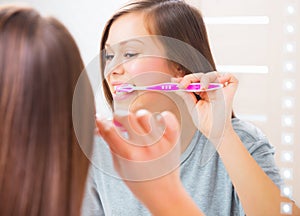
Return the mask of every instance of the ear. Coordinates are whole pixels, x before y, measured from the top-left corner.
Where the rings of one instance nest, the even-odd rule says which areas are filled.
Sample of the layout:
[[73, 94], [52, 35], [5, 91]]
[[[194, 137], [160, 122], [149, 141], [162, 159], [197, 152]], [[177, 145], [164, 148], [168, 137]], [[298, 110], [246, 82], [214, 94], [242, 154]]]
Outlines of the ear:
[[185, 74], [185, 72], [183, 68], [180, 64], [176, 64], [174, 65], [175, 67], [175, 72], [176, 70], [175, 76], [176, 78], [183, 77]]

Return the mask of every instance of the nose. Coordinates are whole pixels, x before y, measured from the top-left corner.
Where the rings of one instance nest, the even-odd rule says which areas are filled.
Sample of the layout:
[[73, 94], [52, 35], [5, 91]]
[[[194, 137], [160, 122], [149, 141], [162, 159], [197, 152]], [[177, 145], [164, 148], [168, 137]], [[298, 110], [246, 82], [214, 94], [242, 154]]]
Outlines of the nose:
[[121, 63], [120, 65], [118, 65], [112, 68], [111, 67], [107, 68], [106, 67], [105, 77], [107, 78], [113, 76], [115, 77], [120, 75], [124, 75], [125, 72], [123, 67]]
[[124, 69], [122, 65], [122, 64], [119, 65], [113, 68], [112, 72], [110, 73], [113, 75], [123, 75], [124, 73]]

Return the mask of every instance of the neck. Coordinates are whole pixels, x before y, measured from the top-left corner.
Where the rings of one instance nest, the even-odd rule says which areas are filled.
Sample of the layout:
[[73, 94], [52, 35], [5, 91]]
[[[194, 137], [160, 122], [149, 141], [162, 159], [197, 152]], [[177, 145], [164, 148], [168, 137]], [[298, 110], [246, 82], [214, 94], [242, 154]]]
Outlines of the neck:
[[186, 150], [192, 140], [192, 139], [194, 135], [197, 130], [196, 126], [194, 125], [193, 120], [190, 114], [189, 113], [188, 109], [185, 104], [182, 104], [180, 107], [180, 112], [177, 110], [178, 111], [173, 113], [176, 115], [178, 122], [179, 120], [181, 130], [180, 134], [181, 146], [181, 154]]
[[181, 154], [185, 151], [191, 142], [194, 135], [197, 129], [194, 124], [192, 119], [190, 115], [186, 115], [181, 121]]

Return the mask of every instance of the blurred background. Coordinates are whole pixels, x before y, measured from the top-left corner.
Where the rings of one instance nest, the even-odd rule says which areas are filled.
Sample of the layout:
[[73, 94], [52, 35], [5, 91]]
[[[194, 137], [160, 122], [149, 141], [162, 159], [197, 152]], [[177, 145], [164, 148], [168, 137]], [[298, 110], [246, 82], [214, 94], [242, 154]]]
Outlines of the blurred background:
[[[299, 71], [300, 65], [300, 11], [299, 0], [282, 0], [278, 1], [264, 0], [188, 0], [186, 1], [199, 8], [204, 16], [214, 57], [219, 71], [226, 72], [232, 72], [240, 79], [240, 86], [235, 100], [234, 109], [239, 118], [250, 121], [262, 129], [276, 148], [276, 160], [287, 185], [282, 190], [283, 195], [292, 196], [300, 205], [300, 117], [299, 106], [300, 92], [296, 89], [299, 85], [300, 75]], [[86, 65], [99, 54], [101, 32], [107, 19], [121, 6], [128, 0], [101, 1], [97, 0], [24, 0], [21, 2], [33, 6], [45, 15], [53, 15], [63, 22], [71, 32], [80, 48], [81, 54]], [[0, 0], [0, 3], [19, 3], [22, 1], [6, 0]]]

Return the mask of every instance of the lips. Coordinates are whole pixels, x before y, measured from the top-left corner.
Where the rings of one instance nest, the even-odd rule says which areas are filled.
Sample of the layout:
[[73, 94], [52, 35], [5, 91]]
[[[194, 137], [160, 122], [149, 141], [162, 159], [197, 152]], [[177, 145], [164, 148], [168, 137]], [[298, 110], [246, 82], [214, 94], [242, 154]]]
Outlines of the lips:
[[127, 93], [128, 92], [123, 92], [121, 93], [113, 94], [113, 97], [114, 101], [128, 100], [128, 99], [134, 95], [134, 94], [133, 92]]
[[117, 93], [117, 90], [119, 86], [122, 86], [120, 85], [116, 85], [115, 87], [114, 85], [114, 90], [112, 92], [113, 95], [116, 95], [120, 93]]
[[113, 98], [113, 99], [117, 101], [124, 100], [131, 96], [132, 94], [132, 92], [128, 93], [130, 92], [121, 92], [117, 93], [116, 90], [119, 86], [126, 84], [128, 83], [122, 82], [112, 82], [111, 85], [113, 88], [112, 92], [111, 90]]
[[112, 82], [111, 85], [113, 89], [111, 89], [112, 94], [115, 95], [116, 95], [116, 89], [119, 88], [117, 87], [122, 85], [125, 83], [123, 82]]

